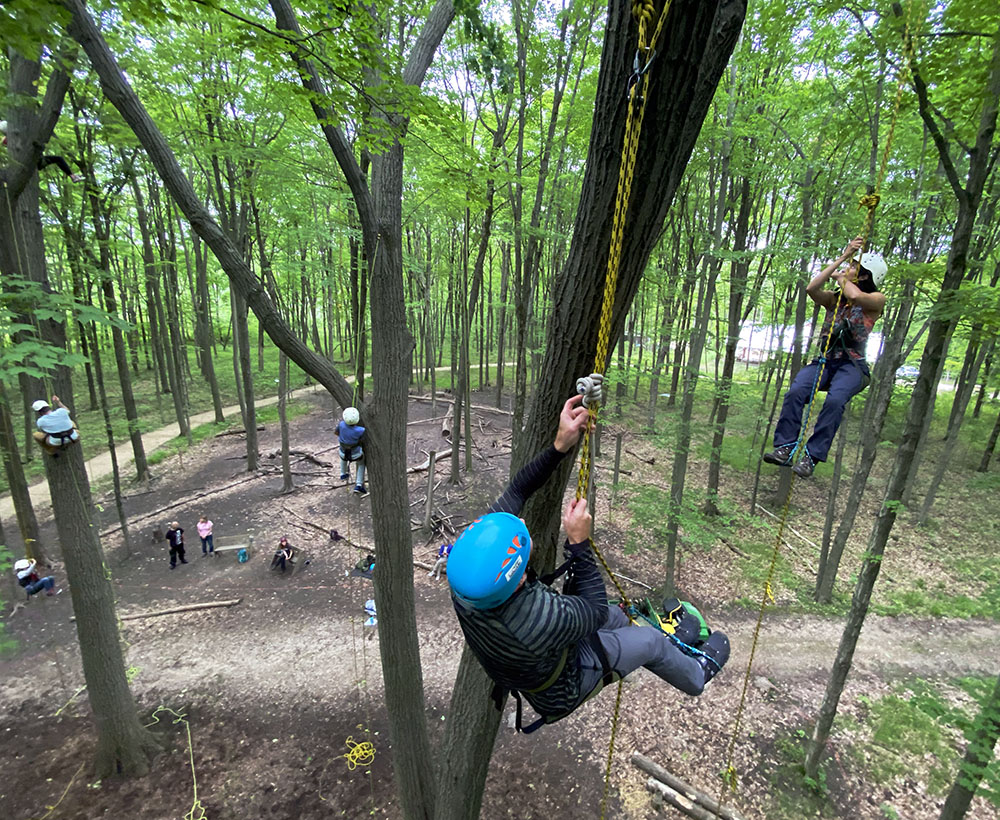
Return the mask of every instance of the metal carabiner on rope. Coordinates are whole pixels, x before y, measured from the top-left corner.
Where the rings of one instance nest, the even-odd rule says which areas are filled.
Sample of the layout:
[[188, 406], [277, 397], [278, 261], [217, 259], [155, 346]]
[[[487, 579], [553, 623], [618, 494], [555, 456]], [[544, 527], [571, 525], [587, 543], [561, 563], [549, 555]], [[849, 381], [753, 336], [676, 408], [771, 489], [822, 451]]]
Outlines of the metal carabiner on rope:
[[634, 57], [632, 74], [629, 76], [626, 87], [626, 98], [631, 91], [633, 85], [637, 84], [642, 77], [648, 72], [655, 58], [656, 54], [655, 50], [650, 51], [648, 60], [646, 60], [644, 66], [642, 61], [641, 54], [642, 49], [637, 49]]

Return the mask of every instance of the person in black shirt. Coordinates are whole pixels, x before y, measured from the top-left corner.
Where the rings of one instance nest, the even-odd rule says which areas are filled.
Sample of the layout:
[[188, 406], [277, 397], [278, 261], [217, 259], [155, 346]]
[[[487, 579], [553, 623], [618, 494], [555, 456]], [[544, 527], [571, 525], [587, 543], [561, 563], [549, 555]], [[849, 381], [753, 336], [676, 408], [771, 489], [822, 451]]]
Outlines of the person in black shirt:
[[565, 402], [554, 444], [519, 472], [488, 513], [472, 523], [457, 540], [449, 557], [448, 576], [455, 610], [468, 645], [497, 686], [494, 694], [499, 706], [508, 691], [525, 697], [542, 719], [526, 731], [567, 716], [608, 681], [623, 677], [642, 665], [687, 694], [698, 695], [729, 658], [729, 641], [722, 632], [714, 632], [698, 651], [687, 653], [665, 634], [650, 627], [633, 626], [619, 606], [609, 605], [603, 580], [590, 547], [592, 519], [585, 500], [571, 500], [562, 516], [567, 538], [564, 551], [571, 564], [562, 595], [537, 579], [527, 568], [532, 541], [524, 522], [518, 516], [529, 497], [546, 482], [561, 460], [575, 447], [588, 424], [588, 414], [577, 395]]

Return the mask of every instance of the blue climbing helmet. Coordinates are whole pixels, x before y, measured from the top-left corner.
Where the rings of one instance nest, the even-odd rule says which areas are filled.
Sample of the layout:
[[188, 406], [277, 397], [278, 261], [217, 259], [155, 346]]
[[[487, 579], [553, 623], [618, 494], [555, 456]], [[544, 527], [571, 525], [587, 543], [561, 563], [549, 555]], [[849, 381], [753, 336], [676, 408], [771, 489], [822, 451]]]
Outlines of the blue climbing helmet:
[[454, 595], [467, 606], [482, 610], [495, 608], [508, 599], [516, 589], [526, 569], [531, 549], [531, 537], [523, 521], [510, 513], [496, 512], [482, 516], [469, 525], [455, 543], [448, 561], [448, 581]]

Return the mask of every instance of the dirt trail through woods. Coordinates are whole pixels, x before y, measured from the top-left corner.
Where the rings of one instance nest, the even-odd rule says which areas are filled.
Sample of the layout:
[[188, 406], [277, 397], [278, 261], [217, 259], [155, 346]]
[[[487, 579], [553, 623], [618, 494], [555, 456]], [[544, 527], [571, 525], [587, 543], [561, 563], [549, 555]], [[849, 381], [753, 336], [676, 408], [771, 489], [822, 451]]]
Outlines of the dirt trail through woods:
[[[155, 430], [143, 433], [143, 443], [147, 454], [180, 435], [179, 425], [175, 422]], [[86, 465], [88, 475], [91, 483], [112, 474], [112, 463], [109, 450], [87, 460]], [[51, 506], [48, 483], [43, 480], [30, 487], [30, 495], [36, 513]], [[118, 462], [122, 469], [132, 462], [132, 449], [130, 440], [126, 440], [116, 446], [116, 454]], [[0, 498], [0, 521], [15, 517], [15, 512], [11, 496], [7, 494]], [[215, 421], [214, 410], [190, 416], [190, 424], [192, 428]], [[293, 398], [323, 391], [322, 385], [314, 385], [293, 391], [289, 396]], [[239, 404], [223, 408], [223, 414], [227, 417], [239, 416], [240, 410]], [[277, 404], [278, 396], [256, 400], [255, 406], [262, 407]]]

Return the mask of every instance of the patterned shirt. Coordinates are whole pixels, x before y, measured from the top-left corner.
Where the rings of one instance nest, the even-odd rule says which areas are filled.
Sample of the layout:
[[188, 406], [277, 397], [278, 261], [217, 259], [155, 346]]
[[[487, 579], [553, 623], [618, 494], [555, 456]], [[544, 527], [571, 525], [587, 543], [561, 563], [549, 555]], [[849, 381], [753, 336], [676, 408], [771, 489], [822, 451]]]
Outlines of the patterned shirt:
[[861, 360], [865, 359], [868, 338], [877, 318], [866, 317], [861, 305], [842, 302], [834, 317], [831, 311], [827, 311], [827, 316], [822, 329], [820, 339], [821, 351], [827, 347], [827, 339], [833, 326], [833, 337], [830, 342], [827, 354], [828, 359], [850, 358], [854, 360]]
[[[489, 610], [479, 610], [467, 607], [453, 596], [453, 601], [460, 624], [469, 646], [491, 678], [502, 687], [521, 692], [539, 715], [555, 717], [569, 713], [588, 693], [580, 691], [580, 672], [577, 661], [577, 644], [601, 628], [608, 618], [607, 593], [588, 541], [565, 545], [565, 554], [574, 559], [562, 595], [532, 577], [501, 605]], [[530, 495], [545, 483], [565, 455], [550, 447], [518, 473], [503, 494], [490, 508], [489, 512], [507, 512], [518, 516]], [[565, 665], [553, 683], [539, 692], [528, 691], [541, 687], [552, 678], [561, 662]]]

